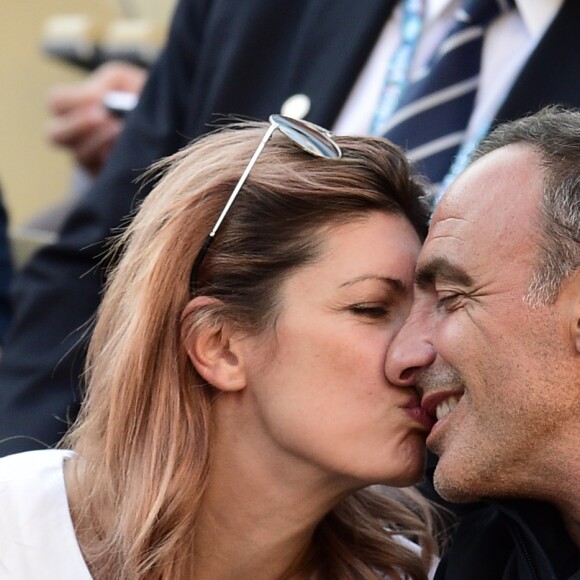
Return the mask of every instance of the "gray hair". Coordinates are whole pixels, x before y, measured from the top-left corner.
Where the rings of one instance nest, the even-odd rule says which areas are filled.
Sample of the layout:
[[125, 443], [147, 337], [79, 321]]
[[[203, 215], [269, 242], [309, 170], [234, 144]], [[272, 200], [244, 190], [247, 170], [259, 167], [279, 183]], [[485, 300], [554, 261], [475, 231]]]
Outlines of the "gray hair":
[[531, 147], [540, 155], [544, 189], [542, 200], [539, 208], [537, 240], [538, 247], [537, 262], [525, 300], [533, 306], [552, 304], [557, 300], [562, 283], [580, 268], [580, 112], [551, 105], [532, 115], [499, 125], [482, 141], [474, 153], [473, 161], [497, 149], [512, 144], [520, 143]]

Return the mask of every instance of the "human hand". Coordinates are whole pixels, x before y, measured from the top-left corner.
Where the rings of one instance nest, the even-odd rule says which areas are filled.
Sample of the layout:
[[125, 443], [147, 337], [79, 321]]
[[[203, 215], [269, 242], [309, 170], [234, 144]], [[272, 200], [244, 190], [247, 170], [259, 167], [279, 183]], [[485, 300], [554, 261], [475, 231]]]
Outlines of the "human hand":
[[54, 87], [49, 95], [48, 104], [52, 117], [48, 124], [47, 133], [48, 138], [53, 144], [70, 149], [77, 162], [90, 173], [95, 175], [99, 172], [124, 125], [123, 120], [110, 113], [103, 104], [104, 96], [111, 91], [126, 91], [140, 94], [147, 76], [147, 71], [134, 65], [122, 62], [112, 61], [99, 66], [84, 82]]

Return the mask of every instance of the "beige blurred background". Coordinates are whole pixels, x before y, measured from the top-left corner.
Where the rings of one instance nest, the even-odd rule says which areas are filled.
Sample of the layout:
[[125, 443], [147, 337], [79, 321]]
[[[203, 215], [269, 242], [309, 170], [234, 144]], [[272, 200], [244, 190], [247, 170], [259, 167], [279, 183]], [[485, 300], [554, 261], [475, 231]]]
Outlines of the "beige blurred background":
[[71, 65], [44, 55], [40, 47], [47, 20], [53, 15], [83, 14], [104, 25], [126, 17], [147, 18], [166, 27], [175, 4], [174, 0], [0, 0], [0, 178], [13, 230], [18, 228], [30, 218], [68, 194], [72, 164], [68, 154], [51, 146], [45, 139], [44, 132], [48, 118], [46, 100], [49, 89], [56, 84], [83, 79], [87, 73]]

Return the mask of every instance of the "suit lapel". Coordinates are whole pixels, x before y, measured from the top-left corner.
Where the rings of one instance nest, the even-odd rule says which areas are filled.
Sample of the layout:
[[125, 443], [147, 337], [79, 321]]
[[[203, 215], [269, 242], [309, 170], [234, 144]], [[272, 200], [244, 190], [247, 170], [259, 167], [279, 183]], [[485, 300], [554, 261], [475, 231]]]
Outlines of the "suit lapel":
[[306, 4], [301, 24], [302, 30], [294, 36], [297, 40], [290, 62], [289, 82], [286, 91], [288, 97], [301, 92], [310, 98], [311, 106], [307, 119], [326, 126], [332, 125], [375, 44], [397, 0], [312, 0]]
[[576, 0], [566, 0], [516, 80], [506, 100], [498, 112], [496, 123], [518, 118], [550, 104], [560, 104], [566, 106], [580, 107], [580, 2]]

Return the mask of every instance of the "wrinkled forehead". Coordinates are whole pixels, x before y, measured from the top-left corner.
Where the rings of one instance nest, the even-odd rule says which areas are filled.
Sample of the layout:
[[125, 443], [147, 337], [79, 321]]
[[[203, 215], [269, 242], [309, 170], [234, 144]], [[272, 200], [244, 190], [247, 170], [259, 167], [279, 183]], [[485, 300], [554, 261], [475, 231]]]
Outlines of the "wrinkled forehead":
[[433, 247], [445, 252], [445, 245], [451, 245], [455, 251], [465, 250], [476, 254], [504, 251], [510, 252], [532, 247], [533, 241], [532, 233], [536, 231], [538, 211], [543, 189], [543, 171], [540, 164], [540, 155], [528, 146], [517, 144], [498, 149], [477, 160], [454, 182], [443, 197], [435, 211], [422, 257], [430, 252]]

